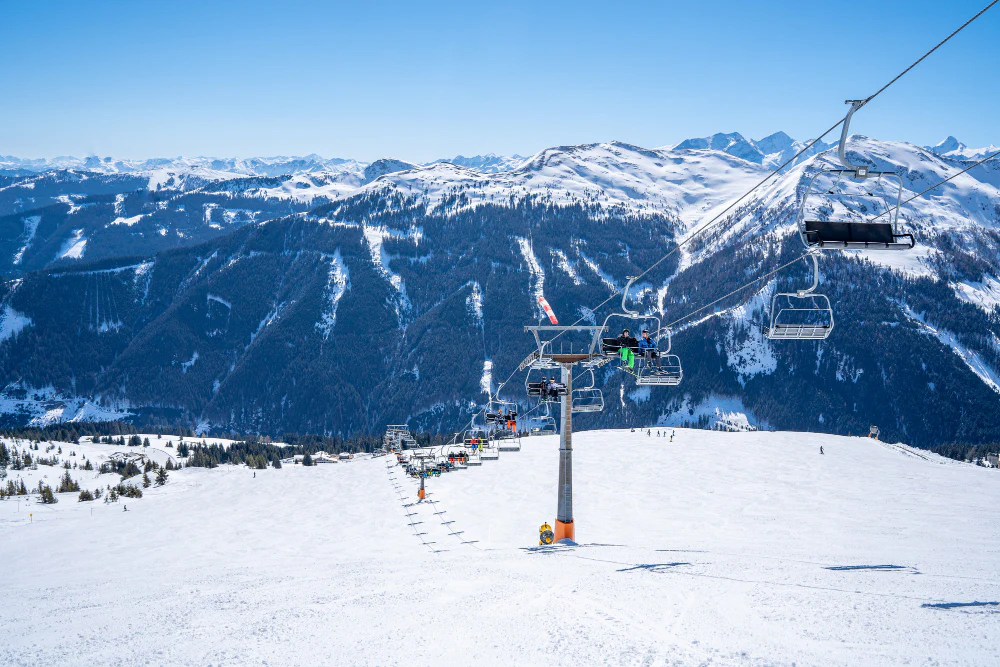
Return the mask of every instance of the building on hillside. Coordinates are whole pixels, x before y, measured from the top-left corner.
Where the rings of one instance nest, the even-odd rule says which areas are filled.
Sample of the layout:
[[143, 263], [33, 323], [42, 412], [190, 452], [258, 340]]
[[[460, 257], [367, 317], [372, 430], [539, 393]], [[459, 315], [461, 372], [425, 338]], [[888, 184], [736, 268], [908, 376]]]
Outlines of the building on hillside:
[[352, 454], [348, 452], [341, 452], [339, 455], [339, 459], [343, 461], [353, 459], [353, 454]]

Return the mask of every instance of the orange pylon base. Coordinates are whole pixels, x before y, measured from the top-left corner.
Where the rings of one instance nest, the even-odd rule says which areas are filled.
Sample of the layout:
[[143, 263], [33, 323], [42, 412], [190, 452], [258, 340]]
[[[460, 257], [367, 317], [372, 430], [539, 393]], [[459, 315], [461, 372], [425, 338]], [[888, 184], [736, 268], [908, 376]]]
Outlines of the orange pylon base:
[[425, 499], [425, 490], [421, 488], [422, 489], [418, 489], [418, 496], [421, 500]]
[[563, 522], [557, 519], [555, 522], [555, 542], [565, 539], [567, 539], [575, 541], [575, 526], [573, 522]]

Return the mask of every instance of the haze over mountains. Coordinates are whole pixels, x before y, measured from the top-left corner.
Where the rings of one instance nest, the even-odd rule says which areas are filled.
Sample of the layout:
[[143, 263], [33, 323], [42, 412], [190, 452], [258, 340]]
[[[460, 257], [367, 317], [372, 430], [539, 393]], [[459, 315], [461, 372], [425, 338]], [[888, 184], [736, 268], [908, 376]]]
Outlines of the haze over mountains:
[[[5, 158], [0, 176], [0, 270], [5, 274], [0, 321], [0, 373], [7, 421], [23, 423], [123, 414], [240, 430], [351, 433], [409, 420], [418, 429], [460, 427], [529, 350], [522, 326], [537, 316], [536, 296], [545, 295], [561, 318], [603, 320], [610, 310], [588, 311], [805, 145], [780, 132], [756, 141], [730, 132], [653, 150], [618, 142], [552, 147], [525, 159], [482, 156], [415, 165], [394, 158], [367, 163], [344, 159], [304, 158], [36, 161]], [[609, 364], [596, 379], [610, 405], [581, 425], [713, 423], [730, 414], [749, 426], [856, 433], [877, 422], [888, 436], [925, 446], [996, 441], [1000, 432], [1000, 279], [1000, 166], [991, 160], [906, 207], [903, 218], [920, 243], [912, 253], [826, 252], [821, 263], [822, 288], [834, 304], [838, 327], [824, 343], [770, 342], [760, 335], [771, 294], [808, 281], [803, 263], [675, 326], [674, 345], [685, 363], [685, 380], [677, 390], [638, 388]], [[834, 158], [828, 153], [810, 154], [728, 214], [711, 236], [670, 257], [631, 294], [635, 306], [673, 321], [802, 253], [792, 225], [803, 178]], [[933, 148], [853, 136], [852, 158], [902, 175], [908, 197], [955, 173], [982, 152], [950, 139]], [[521, 385], [506, 385], [504, 395], [527, 406]]]

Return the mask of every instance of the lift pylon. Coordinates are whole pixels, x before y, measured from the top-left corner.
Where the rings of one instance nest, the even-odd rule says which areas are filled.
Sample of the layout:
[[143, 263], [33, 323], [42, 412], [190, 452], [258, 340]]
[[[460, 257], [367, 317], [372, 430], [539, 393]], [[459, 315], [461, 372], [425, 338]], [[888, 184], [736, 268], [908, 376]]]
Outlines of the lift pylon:
[[561, 382], [566, 389], [559, 389], [561, 410], [560, 421], [559, 469], [557, 484], [557, 514], [554, 527], [554, 537], [556, 542], [563, 540], [575, 541], [575, 525], [573, 513], [572, 446], [572, 387], [573, 369], [577, 364], [590, 369], [605, 363], [606, 359], [601, 349], [601, 335], [605, 330], [605, 326], [528, 326], [524, 329], [533, 334], [538, 348], [522, 363], [521, 367], [550, 368], [557, 366], [561, 369]]

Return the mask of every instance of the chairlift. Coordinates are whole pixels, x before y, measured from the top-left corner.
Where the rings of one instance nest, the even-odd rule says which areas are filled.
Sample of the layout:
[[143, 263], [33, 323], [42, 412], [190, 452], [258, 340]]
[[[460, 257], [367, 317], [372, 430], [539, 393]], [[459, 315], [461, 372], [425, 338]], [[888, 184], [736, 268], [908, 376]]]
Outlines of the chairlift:
[[[844, 168], [822, 168], [809, 180], [802, 197], [797, 218], [797, 224], [801, 240], [807, 248], [822, 250], [860, 249], [875, 250], [910, 250], [916, 245], [912, 234], [902, 232], [898, 221], [903, 189], [903, 180], [896, 172], [872, 170], [866, 165], [851, 163], [845, 155], [851, 117], [863, 104], [864, 100], [847, 100], [851, 107], [844, 120], [838, 150], [838, 158]], [[827, 203], [813, 214], [807, 214], [807, 200], [820, 196], [827, 198]]]
[[593, 369], [587, 369], [583, 375], [589, 375], [590, 380], [589, 385], [573, 389], [571, 399], [571, 408], [573, 413], [578, 413], [601, 412], [604, 408], [604, 402], [603, 393], [600, 389], [596, 388], [596, 381]]
[[618, 357], [621, 361], [620, 368], [635, 377], [637, 385], [648, 386], [677, 386], [684, 377], [681, 362], [677, 354], [671, 354], [672, 340], [669, 328], [663, 328], [659, 317], [655, 315], [641, 315], [638, 311], [630, 310], [627, 305], [627, 298], [629, 290], [636, 278], [630, 277], [622, 294], [622, 312], [608, 314], [602, 327], [607, 331], [609, 321], [613, 318], [622, 318], [637, 322], [648, 322], [647, 330], [656, 331], [651, 337], [659, 349], [659, 341], [665, 338], [667, 342], [666, 350], [656, 350], [656, 356], [651, 358], [639, 354], [639, 342], [629, 329], [629, 336], [602, 338], [602, 351], [606, 357]]
[[465, 431], [463, 438], [463, 445], [471, 450], [480, 449], [486, 446], [488, 441], [486, 431], [479, 427], [474, 427]]
[[558, 433], [557, 421], [552, 417], [548, 410], [548, 406], [546, 406], [546, 414], [535, 416], [529, 419], [528, 426], [528, 431], [530, 436], [550, 435], [554, 435]]
[[[543, 370], [533, 366], [528, 369], [525, 378], [525, 388], [527, 396], [538, 398], [540, 403], [546, 403], [557, 402], [561, 396], [566, 395], [566, 388], [563, 386], [558, 388], [554, 393], [545, 389], [548, 379]], [[541, 374], [541, 378], [536, 380], [532, 380], [532, 372], [537, 370]]]
[[809, 253], [813, 263], [813, 282], [809, 288], [790, 293], [777, 293], [772, 298], [770, 314], [770, 324], [764, 328], [764, 336], [771, 340], [822, 340], [828, 338], [834, 327], [834, 318], [831, 305], [827, 296], [815, 292], [819, 279], [818, 259], [815, 253]]

